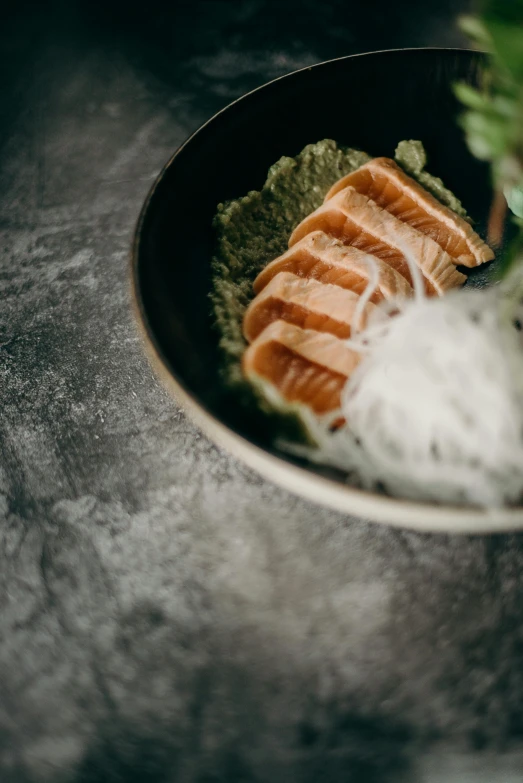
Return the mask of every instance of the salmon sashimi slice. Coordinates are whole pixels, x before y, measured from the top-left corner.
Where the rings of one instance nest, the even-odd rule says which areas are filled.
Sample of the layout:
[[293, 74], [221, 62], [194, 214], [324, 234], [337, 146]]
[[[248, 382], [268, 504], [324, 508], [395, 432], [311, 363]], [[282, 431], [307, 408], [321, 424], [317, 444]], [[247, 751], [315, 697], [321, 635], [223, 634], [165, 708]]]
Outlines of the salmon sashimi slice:
[[441, 203], [415, 180], [406, 174], [393, 160], [383, 157], [373, 159], [335, 183], [327, 194], [325, 201], [329, 200], [342, 190], [349, 186], [353, 187], [357, 192], [366, 196], [393, 215], [432, 239], [451, 256], [455, 263], [469, 267], [474, 267], [493, 259], [494, 255], [492, 250], [472, 228], [468, 222]]
[[[341, 338], [350, 338], [354, 314], [360, 298], [358, 294], [335, 285], [321, 283], [313, 279], [305, 279], [287, 272], [280, 272], [271, 281], [255, 298], [248, 307], [243, 320], [243, 333], [248, 342], [252, 341], [272, 322], [280, 320], [308, 329], [329, 333]], [[367, 325], [369, 318], [376, 309], [375, 304], [367, 303], [356, 327], [361, 330]]]
[[409, 253], [425, 278], [426, 291], [429, 295], [440, 294], [465, 283], [466, 277], [457, 271], [451, 257], [432, 239], [380, 207], [366, 196], [358, 192], [351, 185], [342, 190], [301, 222], [293, 232], [289, 241], [290, 247], [312, 231], [320, 230], [341, 240], [345, 243], [354, 246], [380, 258], [394, 268], [412, 284], [412, 279], [405, 253]]
[[259, 293], [279, 272], [289, 272], [301, 277], [338, 286], [359, 295], [366, 290], [373, 268], [376, 268], [378, 281], [370, 301], [376, 304], [384, 300], [413, 297], [413, 289], [409, 282], [393, 268], [380, 259], [369, 255], [354, 247], [348, 246], [320, 231], [313, 231], [295, 244], [285, 253], [268, 264], [259, 274], [253, 284], [254, 292]]
[[244, 353], [242, 364], [245, 376], [273, 403], [297, 403], [307, 406], [318, 416], [340, 408], [341, 393], [347, 379], [356, 367], [360, 359], [359, 354], [352, 350], [341, 340], [329, 334], [301, 328], [283, 321], [275, 321], [266, 328], [251, 344]]

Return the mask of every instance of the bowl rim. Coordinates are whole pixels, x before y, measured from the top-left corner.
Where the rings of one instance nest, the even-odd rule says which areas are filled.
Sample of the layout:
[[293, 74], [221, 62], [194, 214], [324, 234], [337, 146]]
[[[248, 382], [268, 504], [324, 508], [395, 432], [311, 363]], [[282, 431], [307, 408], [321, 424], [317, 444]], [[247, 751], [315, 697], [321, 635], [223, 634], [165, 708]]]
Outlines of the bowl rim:
[[334, 62], [379, 54], [430, 51], [483, 54], [474, 49], [447, 47], [410, 47], [366, 52], [335, 58], [292, 71], [255, 88], [222, 108], [198, 128], [180, 145], [162, 168], [149, 189], [135, 225], [130, 255], [130, 288], [132, 307], [139, 334], [147, 356], [154, 371], [178, 404], [211, 440], [263, 476], [278, 485], [317, 504], [348, 514], [352, 517], [379, 522], [390, 526], [432, 533], [482, 534], [507, 532], [523, 529], [523, 507], [488, 509], [436, 504], [392, 497], [357, 488], [317, 474], [267, 451], [231, 429], [211, 413], [185, 386], [172, 369], [157, 340], [149, 322], [141, 293], [139, 270], [144, 223], [157, 190], [176, 159], [190, 142], [217, 118], [236, 104], [282, 80], [303, 72], [312, 70]]

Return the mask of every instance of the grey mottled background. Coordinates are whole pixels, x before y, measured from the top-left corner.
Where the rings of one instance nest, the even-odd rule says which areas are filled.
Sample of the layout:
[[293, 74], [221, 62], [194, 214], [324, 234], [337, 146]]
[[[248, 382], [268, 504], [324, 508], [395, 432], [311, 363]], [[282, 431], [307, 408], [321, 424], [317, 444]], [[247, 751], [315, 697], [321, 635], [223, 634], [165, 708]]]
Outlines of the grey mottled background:
[[299, 500], [265, 482], [211, 445], [165, 395], [145, 361], [130, 309], [127, 259], [134, 221], [155, 174], [181, 141], [213, 112], [248, 89], [297, 67], [347, 53], [406, 45], [459, 45], [453, 19], [465, 2], [386, 2], [233, 0], [95, 2], [4, 3], [0, 35], [0, 776], [2, 783], [118, 782], [217, 783], [345, 781], [356, 783], [516, 782], [523, 779], [523, 538], [457, 539], [403, 533], [338, 515]]

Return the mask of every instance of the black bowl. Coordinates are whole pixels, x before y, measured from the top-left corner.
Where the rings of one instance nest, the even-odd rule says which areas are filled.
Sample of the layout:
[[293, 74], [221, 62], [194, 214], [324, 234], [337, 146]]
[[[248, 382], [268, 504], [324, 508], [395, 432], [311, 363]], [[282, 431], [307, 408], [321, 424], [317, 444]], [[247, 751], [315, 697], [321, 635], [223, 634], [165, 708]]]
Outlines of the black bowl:
[[[212, 118], [179, 149], [157, 179], [145, 203], [136, 232], [133, 259], [134, 290], [140, 318], [158, 367], [182, 404], [210, 436], [273, 479], [306, 496], [344, 510], [393, 523], [438, 528], [488, 529], [490, 524], [484, 512], [404, 502], [348, 488], [340, 474], [297, 463], [265, 442], [260, 417], [247, 415], [225, 391], [220, 381], [217, 333], [213, 330], [210, 300], [211, 277], [210, 266], [214, 242], [212, 221], [219, 203], [262, 187], [269, 167], [283, 155], [294, 156], [307, 144], [326, 138], [379, 155], [392, 156], [400, 139], [421, 139], [427, 149], [431, 173], [438, 174], [459, 197], [477, 222], [480, 232], [484, 227], [491, 197], [488, 168], [469, 155], [456, 119], [459, 109], [451, 88], [457, 80], [476, 81], [481, 54], [462, 50], [420, 49], [386, 51], [343, 58], [304, 69], [272, 82], [238, 100]], [[516, 524], [508, 512], [510, 519], [504, 527]]]

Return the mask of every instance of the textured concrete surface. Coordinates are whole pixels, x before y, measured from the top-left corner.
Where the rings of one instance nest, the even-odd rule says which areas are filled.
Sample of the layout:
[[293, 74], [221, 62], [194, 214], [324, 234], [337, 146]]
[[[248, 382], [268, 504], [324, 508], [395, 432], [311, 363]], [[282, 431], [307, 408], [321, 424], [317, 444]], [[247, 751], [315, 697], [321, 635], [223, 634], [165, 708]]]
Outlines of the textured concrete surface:
[[404, 4], [251, 0], [222, 2], [64, 3], [13, 6], [0, 31], [0, 443], [0, 778], [1, 782], [139, 781], [190, 783], [266, 781], [347, 781], [359, 783], [517, 781], [523, 777], [523, 575], [523, 538], [455, 539], [406, 533], [339, 516], [299, 500], [265, 482], [211, 445], [165, 395], [145, 360], [130, 309], [127, 260], [133, 225], [153, 177], [178, 144], [215, 110], [249, 88], [296, 67], [349, 52], [405, 45], [452, 45], [460, 40], [452, 25], [457, 3]]

